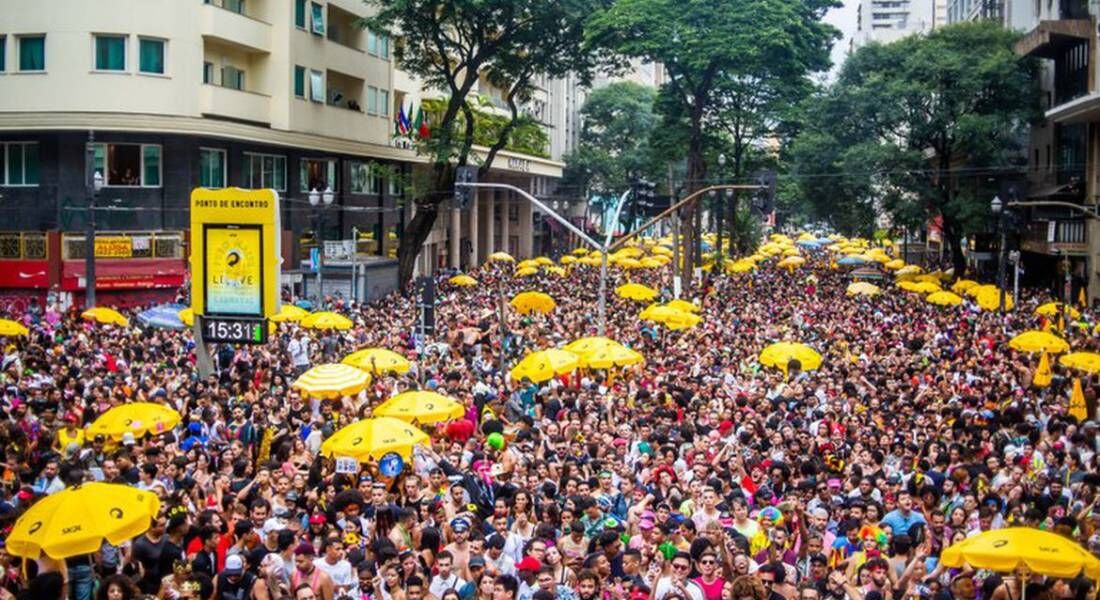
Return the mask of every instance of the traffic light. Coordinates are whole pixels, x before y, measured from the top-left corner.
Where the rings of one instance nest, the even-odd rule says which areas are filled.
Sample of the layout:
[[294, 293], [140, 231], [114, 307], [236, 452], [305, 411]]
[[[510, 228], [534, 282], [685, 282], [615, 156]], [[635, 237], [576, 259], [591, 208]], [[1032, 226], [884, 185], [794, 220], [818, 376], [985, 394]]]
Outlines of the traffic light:
[[454, 194], [455, 206], [460, 209], [466, 209], [474, 197], [475, 189], [469, 186], [461, 184], [477, 183], [477, 166], [461, 166], [456, 168]]
[[775, 196], [777, 179], [775, 171], [765, 170], [756, 173], [753, 181], [754, 185], [761, 186], [755, 192], [752, 199], [751, 206], [752, 210], [758, 214], [763, 216], [771, 213], [775, 210]]

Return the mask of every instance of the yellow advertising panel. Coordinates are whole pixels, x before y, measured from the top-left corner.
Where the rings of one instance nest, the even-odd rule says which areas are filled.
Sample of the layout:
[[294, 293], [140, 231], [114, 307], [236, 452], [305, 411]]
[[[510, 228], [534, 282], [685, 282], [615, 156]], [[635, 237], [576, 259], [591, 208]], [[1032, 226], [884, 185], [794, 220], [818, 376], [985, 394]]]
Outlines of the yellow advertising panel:
[[132, 238], [128, 236], [95, 236], [95, 253], [97, 258], [131, 258], [133, 253], [132, 246]]
[[279, 199], [275, 190], [246, 190], [238, 188], [215, 190], [196, 188], [191, 195], [191, 250], [192, 306], [196, 315], [266, 317], [280, 312], [279, 282], [281, 266]]

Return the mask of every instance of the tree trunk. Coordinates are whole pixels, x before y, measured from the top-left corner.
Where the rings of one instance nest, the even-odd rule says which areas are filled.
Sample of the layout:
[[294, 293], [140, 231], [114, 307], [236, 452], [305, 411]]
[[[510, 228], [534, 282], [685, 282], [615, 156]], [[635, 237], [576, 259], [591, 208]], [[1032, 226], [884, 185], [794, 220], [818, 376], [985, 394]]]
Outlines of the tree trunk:
[[416, 260], [424, 243], [431, 232], [434, 226], [438, 212], [438, 204], [418, 205], [416, 214], [404, 227], [398, 248], [399, 276], [399, 289], [404, 289], [412, 278]]
[[955, 278], [963, 278], [966, 273], [966, 264], [961, 243], [961, 235], [958, 228], [953, 222], [949, 223], [948, 219], [944, 218], [942, 235], [945, 241], [950, 244], [952, 265], [955, 270]]
[[[685, 191], [689, 195], [702, 187], [702, 182], [706, 175], [706, 167], [703, 155], [703, 137], [701, 129], [702, 112], [698, 110], [692, 110], [691, 129], [687, 158], [687, 185]], [[689, 283], [694, 275], [695, 266], [701, 263], [698, 240], [700, 233], [696, 227], [696, 212], [698, 208], [698, 200], [690, 203], [681, 209], [681, 237], [684, 248], [683, 276]]]

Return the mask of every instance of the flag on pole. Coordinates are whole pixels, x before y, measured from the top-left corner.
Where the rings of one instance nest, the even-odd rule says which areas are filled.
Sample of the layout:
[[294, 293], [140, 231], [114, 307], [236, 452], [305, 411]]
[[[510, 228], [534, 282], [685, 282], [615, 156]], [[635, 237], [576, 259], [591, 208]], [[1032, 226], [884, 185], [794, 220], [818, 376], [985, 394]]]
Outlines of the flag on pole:
[[409, 131], [408, 120], [403, 104], [402, 105], [398, 113], [395, 118], [396, 131], [397, 135], [407, 135]]
[[424, 115], [422, 105], [417, 111], [416, 115], [411, 127], [411, 132], [417, 135], [419, 135], [423, 122]]
[[1087, 300], [1084, 286], [1082, 286], [1079, 291], [1078, 298], [1078, 303], [1080, 307], [1085, 308], [1087, 305]]
[[1034, 387], [1045, 388], [1051, 384], [1052, 377], [1052, 373], [1049, 356], [1046, 352], [1043, 352], [1040, 361], [1033, 378], [1032, 383]]
[[1080, 378], [1075, 378], [1073, 388], [1068, 407], [1068, 414], [1078, 419], [1079, 424], [1087, 419], [1087, 410], [1086, 401], [1084, 396]]

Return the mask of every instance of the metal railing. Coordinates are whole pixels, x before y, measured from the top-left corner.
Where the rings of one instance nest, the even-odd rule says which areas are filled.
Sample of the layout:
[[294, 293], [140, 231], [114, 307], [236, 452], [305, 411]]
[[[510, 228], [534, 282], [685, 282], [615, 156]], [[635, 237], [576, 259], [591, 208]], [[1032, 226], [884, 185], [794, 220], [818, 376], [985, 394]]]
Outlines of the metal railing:
[[48, 258], [47, 234], [43, 232], [0, 232], [0, 260], [44, 260]]

